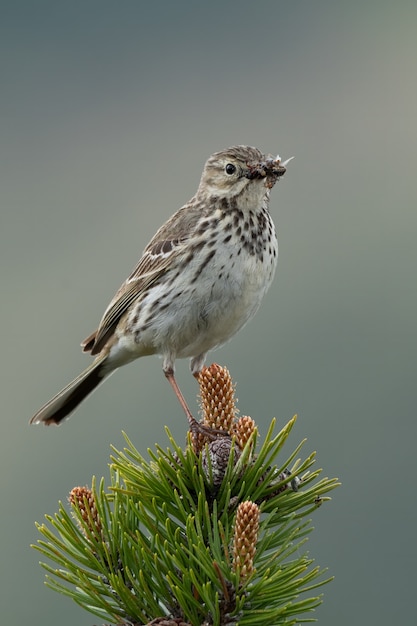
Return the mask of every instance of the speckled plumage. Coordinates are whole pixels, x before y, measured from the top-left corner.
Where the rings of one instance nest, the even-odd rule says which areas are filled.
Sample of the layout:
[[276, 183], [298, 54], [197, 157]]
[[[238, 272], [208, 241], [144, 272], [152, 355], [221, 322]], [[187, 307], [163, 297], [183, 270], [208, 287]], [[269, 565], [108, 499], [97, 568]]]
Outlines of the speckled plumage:
[[237, 146], [214, 154], [207, 160], [196, 195], [161, 227], [147, 246], [137, 266], [116, 294], [105, 312], [97, 330], [83, 342], [83, 349], [96, 357], [95, 362], [37, 412], [30, 422], [48, 424], [60, 422], [115, 369], [139, 357], [154, 354], [162, 355], [164, 372], [178, 394], [174, 374], [175, 358], [191, 358], [191, 371], [196, 375], [201, 369], [208, 351], [222, 344], [235, 334], [255, 313], [273, 278], [278, 254], [276, 234], [268, 209], [270, 189], [286, 170], [279, 158], [266, 157], [255, 147]]

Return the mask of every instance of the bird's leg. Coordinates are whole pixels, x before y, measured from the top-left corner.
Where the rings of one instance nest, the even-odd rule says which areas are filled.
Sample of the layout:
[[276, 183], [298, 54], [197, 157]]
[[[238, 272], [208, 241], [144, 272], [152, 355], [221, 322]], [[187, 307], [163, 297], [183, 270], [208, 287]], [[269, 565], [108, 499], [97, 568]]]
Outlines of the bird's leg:
[[165, 370], [164, 368], [164, 373], [173, 390], [183, 409], [189, 422], [191, 428], [192, 424], [196, 421], [191, 412], [179, 387], [177, 383], [175, 378], [173, 369], [172, 368]]
[[189, 429], [193, 435], [201, 434], [210, 440], [216, 439], [219, 435], [223, 436], [227, 436], [227, 433], [213, 429], [200, 423], [194, 418], [178, 385], [174, 375], [174, 371], [172, 367], [168, 368], [164, 368], [164, 373], [183, 409], [189, 422]]

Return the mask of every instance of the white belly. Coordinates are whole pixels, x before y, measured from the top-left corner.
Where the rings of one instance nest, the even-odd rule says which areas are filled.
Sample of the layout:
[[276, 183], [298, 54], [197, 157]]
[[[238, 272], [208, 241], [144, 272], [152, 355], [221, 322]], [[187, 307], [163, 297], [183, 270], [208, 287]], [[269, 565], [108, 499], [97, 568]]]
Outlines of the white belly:
[[[217, 254], [213, 262], [206, 267], [195, 283], [187, 286], [186, 276], [171, 285], [172, 297], [169, 305], [160, 311], [154, 306], [155, 311], [150, 324], [138, 333], [136, 342], [149, 353], [149, 348], [153, 347], [152, 352], [163, 355], [169, 352], [179, 358], [192, 357], [206, 352], [222, 344], [232, 337], [256, 312], [264, 295], [272, 282], [276, 264], [276, 257], [268, 258], [267, 263], [261, 263], [256, 256], [240, 255], [228, 260], [228, 265], [222, 262], [222, 254]], [[160, 300], [168, 288], [162, 283], [151, 290], [143, 303], [144, 311], [151, 309], [154, 302]]]

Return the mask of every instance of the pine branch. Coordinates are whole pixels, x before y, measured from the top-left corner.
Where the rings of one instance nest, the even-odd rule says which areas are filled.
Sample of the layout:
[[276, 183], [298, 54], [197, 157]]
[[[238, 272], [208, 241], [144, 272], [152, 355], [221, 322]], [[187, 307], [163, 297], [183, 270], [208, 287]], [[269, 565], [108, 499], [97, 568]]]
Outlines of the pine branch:
[[74, 487], [69, 496], [70, 515], [62, 502], [54, 517], [46, 516], [46, 523], [37, 526], [43, 537], [35, 547], [54, 565], [42, 563], [47, 572], [46, 585], [68, 596], [101, 619], [116, 624], [178, 626], [269, 626], [312, 621], [311, 613], [323, 600], [314, 590], [329, 581], [302, 547], [312, 529], [308, 517], [322, 504], [330, 499], [326, 494], [339, 484], [336, 479], [320, 478], [321, 470], [312, 470], [315, 452], [301, 460], [298, 456], [304, 441], [287, 458], [283, 458], [282, 449], [295, 423], [295, 417], [274, 436], [275, 419], [261, 445], [255, 423], [248, 415], [238, 419], [232, 381], [227, 369], [214, 365], [204, 369], [199, 378], [204, 425], [217, 430], [216, 438], [189, 435], [186, 449], [181, 449], [167, 429], [170, 447], [151, 450], [147, 461], [125, 434], [126, 448], [122, 451], [113, 449], [109, 489], [93, 479], [91, 487]]

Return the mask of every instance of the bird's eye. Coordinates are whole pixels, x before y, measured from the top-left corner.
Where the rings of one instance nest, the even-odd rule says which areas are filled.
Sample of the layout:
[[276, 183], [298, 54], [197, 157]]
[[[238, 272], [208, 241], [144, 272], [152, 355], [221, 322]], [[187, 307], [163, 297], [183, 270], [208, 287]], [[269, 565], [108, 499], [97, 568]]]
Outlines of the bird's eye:
[[229, 175], [231, 175], [235, 173], [236, 171], [236, 167], [234, 164], [230, 163], [228, 163], [225, 167], [225, 172]]

